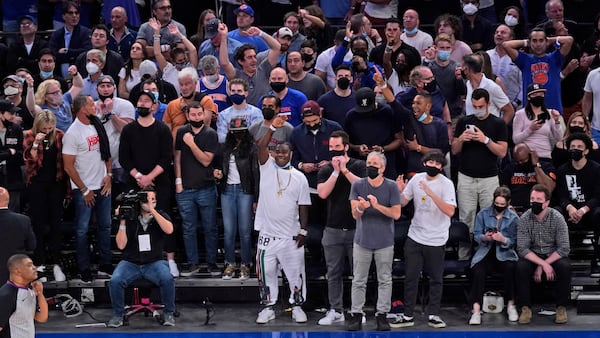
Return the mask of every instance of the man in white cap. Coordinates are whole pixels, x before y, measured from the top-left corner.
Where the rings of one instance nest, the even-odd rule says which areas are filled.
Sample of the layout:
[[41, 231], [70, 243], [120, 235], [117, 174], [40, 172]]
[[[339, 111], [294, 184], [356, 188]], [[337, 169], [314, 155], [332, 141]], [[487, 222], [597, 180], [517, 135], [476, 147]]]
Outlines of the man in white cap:
[[[287, 65], [287, 58], [288, 52], [291, 42], [293, 35], [292, 31], [286, 27], [282, 27], [272, 35], [281, 45], [280, 50], [280, 54], [278, 58], [277, 63], [275, 67], [281, 67], [286, 69]], [[256, 56], [258, 64], [267, 58], [269, 51], [265, 50], [266, 51], [259, 52]]]
[[140, 65], [139, 70], [141, 81], [131, 89], [130, 94], [129, 101], [135, 105], [143, 88], [142, 88], [144, 81], [150, 79], [154, 80], [158, 89], [160, 102], [167, 103], [177, 98], [178, 96], [177, 91], [174, 85], [160, 78], [157, 78], [157, 66], [152, 60], [143, 60]]

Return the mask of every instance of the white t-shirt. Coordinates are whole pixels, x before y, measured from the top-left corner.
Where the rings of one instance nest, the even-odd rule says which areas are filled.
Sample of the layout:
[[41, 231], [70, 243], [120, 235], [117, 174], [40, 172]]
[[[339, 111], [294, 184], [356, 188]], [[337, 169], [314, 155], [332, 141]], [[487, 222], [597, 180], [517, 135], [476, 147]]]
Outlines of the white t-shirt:
[[[75, 155], [75, 168], [84, 184], [88, 189], [97, 190], [101, 188], [102, 181], [107, 172], [105, 163], [101, 158], [99, 136], [94, 126], [90, 124], [86, 125], [76, 118], [63, 137], [63, 144], [62, 153], [68, 155]], [[74, 190], [78, 188], [71, 179], [71, 186]]]
[[426, 173], [418, 173], [409, 181], [402, 194], [406, 200], [413, 200], [414, 204], [414, 215], [411, 222], [407, 236], [419, 244], [431, 246], [442, 246], [447, 242], [449, 235], [449, 230], [451, 223], [450, 217], [443, 213], [434, 202], [419, 186], [419, 181], [424, 181], [435, 194], [447, 203], [456, 206], [456, 199], [454, 186], [451, 180], [442, 175], [438, 175], [436, 179], [429, 181]]
[[404, 33], [401, 34], [401, 40], [421, 52], [426, 49], [433, 45], [433, 39], [431, 35], [418, 29], [418, 31], [415, 36], [409, 37]]
[[[327, 74], [327, 79], [326, 83], [329, 88], [334, 88], [336, 85], [335, 70], [331, 67], [331, 62], [336, 52], [335, 46], [327, 49], [322, 53], [317, 56], [315, 67], [315, 70], [317, 70]], [[349, 49], [344, 58], [344, 62], [350, 62], [352, 58], [352, 53]]]
[[[478, 88], [482, 88], [488, 91], [490, 100], [489, 105], [488, 111], [492, 114], [498, 117], [502, 117], [500, 113], [502, 107], [511, 102], [510, 101], [500, 86], [493, 81], [487, 78], [482, 73], [482, 78]], [[466, 115], [472, 115], [474, 110], [471, 99], [473, 91], [474, 90], [469, 80], [466, 82], [467, 92], [465, 103], [465, 107]]]
[[367, 2], [365, 7], [364, 12], [371, 17], [384, 19], [397, 17], [398, 9], [398, 0], [392, 0], [387, 4], [376, 4], [372, 2]]
[[[259, 191], [259, 197], [255, 220], [255, 229], [265, 235], [290, 239], [298, 234], [300, 227], [298, 205], [311, 205], [308, 181], [303, 173], [292, 167], [289, 169], [280, 169], [275, 166], [275, 161], [270, 155], [268, 159], [264, 164], [260, 166], [260, 173], [261, 177]], [[281, 190], [281, 196], [277, 193]]]
[[593, 101], [593, 115], [591, 123], [593, 129], [600, 130], [600, 68], [596, 68], [589, 73], [584, 86], [584, 91], [588, 93], [592, 93]]
[[[120, 132], [115, 128], [113, 120], [110, 120], [103, 124], [106, 131], [109, 141], [112, 163], [112, 168], [121, 168], [119, 161]], [[121, 118], [128, 118], [134, 121], [135, 117], [135, 109], [133, 105], [130, 101], [121, 98], [115, 97], [113, 99], [113, 109], [112, 114], [117, 116]], [[100, 118], [102, 116], [97, 116]]]
[[122, 82], [124, 78], [126, 82], [125, 82], [127, 90], [128, 91], [130, 92], [134, 86], [136, 86], [141, 81], [141, 77], [139, 71], [140, 70], [136, 70], [132, 69], [131, 72], [131, 77], [126, 78], [126, 74], [124, 66], [119, 72], [118, 75]]

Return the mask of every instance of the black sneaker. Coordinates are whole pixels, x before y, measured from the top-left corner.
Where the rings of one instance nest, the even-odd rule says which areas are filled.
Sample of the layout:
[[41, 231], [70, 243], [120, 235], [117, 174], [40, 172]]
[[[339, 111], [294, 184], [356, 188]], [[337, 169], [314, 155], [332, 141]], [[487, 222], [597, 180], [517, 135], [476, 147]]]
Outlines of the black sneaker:
[[195, 264], [190, 264], [185, 268], [181, 270], [180, 275], [180, 276], [185, 277], [189, 277], [193, 275], [194, 274], [198, 273], [200, 269], [199, 265]]
[[92, 274], [90, 270], [85, 270], [80, 273], [81, 278], [81, 282], [85, 284], [91, 284], [93, 279]]
[[215, 264], [208, 264], [207, 268], [207, 272], [209, 273], [211, 277], [221, 277], [221, 275], [222, 273], [220, 268]]
[[437, 328], [444, 328], [446, 327], [446, 323], [438, 316], [436, 315], [430, 315], [429, 317], [428, 324], [430, 327]]
[[600, 277], [600, 261], [594, 260], [592, 260], [591, 263], [590, 273], [590, 277], [595, 278]]
[[100, 278], [111, 278], [114, 271], [114, 266], [113, 268], [112, 264], [102, 264], [99, 268], [97, 274], [99, 279]]
[[379, 331], [390, 331], [391, 329], [389, 323], [387, 319], [387, 315], [384, 313], [377, 313], [376, 316], [376, 324], [377, 326], [376, 330]]
[[345, 316], [346, 325], [346, 329], [349, 331], [358, 331], [362, 329], [362, 319], [363, 315], [360, 313], [347, 313], [347, 316]]

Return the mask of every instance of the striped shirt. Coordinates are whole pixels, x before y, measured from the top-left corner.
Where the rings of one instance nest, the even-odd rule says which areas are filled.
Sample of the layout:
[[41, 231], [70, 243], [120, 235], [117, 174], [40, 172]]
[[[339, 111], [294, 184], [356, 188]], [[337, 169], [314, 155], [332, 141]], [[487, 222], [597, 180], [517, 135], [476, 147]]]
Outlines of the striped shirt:
[[562, 257], [568, 257], [570, 251], [569, 234], [566, 222], [562, 214], [558, 211], [552, 208], [547, 208], [548, 212], [542, 221], [538, 221], [530, 209], [523, 213], [518, 223], [517, 244], [517, 252], [520, 257], [525, 257], [528, 253], [533, 252], [537, 255], [544, 258], [549, 256], [555, 251]]

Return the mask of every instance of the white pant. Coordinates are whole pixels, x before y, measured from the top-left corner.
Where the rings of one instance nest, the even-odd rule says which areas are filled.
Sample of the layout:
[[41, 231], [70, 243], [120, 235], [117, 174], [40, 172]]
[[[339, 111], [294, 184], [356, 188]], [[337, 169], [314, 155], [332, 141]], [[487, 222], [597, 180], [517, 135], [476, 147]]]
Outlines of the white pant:
[[259, 289], [261, 297], [261, 303], [267, 307], [276, 303], [278, 299], [278, 281], [279, 266], [280, 264], [287, 278], [290, 289], [290, 294], [289, 303], [293, 305], [300, 305], [306, 300], [304, 247], [298, 248], [295, 240], [291, 238], [283, 238], [267, 236], [260, 233], [259, 238], [256, 261], [257, 272], [259, 283]]

